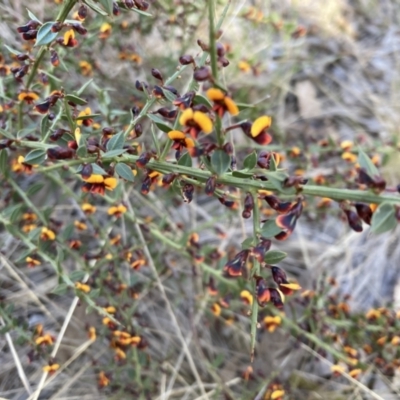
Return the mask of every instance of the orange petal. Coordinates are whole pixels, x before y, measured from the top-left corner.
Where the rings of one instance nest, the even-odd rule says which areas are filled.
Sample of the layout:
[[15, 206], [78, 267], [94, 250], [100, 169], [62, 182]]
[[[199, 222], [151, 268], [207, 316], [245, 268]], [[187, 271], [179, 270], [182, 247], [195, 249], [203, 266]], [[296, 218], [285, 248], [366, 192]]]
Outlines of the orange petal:
[[175, 130], [171, 130], [173, 131], [168, 132], [168, 135], [169, 139], [174, 140], [180, 140], [185, 139], [186, 136], [185, 135], [183, 132]]
[[109, 177], [104, 179], [104, 183], [106, 187], [107, 190], [111, 190], [115, 189], [118, 183], [117, 179], [113, 177]]
[[220, 89], [215, 88], [211, 88], [207, 90], [206, 94], [209, 99], [213, 101], [217, 101], [222, 100], [224, 99], [225, 95]]
[[225, 105], [229, 113], [233, 116], [235, 116], [239, 114], [239, 110], [238, 107], [234, 101], [229, 97], [225, 97], [224, 101], [225, 103]]

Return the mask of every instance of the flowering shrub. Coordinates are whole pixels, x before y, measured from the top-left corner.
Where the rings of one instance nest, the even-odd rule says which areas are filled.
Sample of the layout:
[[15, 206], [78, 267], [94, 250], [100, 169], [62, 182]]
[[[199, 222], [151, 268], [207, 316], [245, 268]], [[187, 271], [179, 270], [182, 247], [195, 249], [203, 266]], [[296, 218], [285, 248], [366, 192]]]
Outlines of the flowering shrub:
[[[20, 43], [16, 48], [4, 43], [1, 60], [0, 167], [3, 183], [0, 219], [4, 232], [19, 254], [1, 254], [3, 262], [13, 268], [43, 269], [56, 279], [48, 297], [55, 299], [73, 297], [69, 311], [57, 333], [49, 333], [40, 322], [28, 327], [13, 317], [12, 299], [2, 298], [1, 309], [3, 334], [15, 333], [21, 343], [29, 347], [29, 364], [43, 367], [41, 382], [27, 382], [24, 372], [25, 360], [18, 374], [34, 400], [73, 361], [60, 362], [58, 354], [65, 332], [78, 305], [87, 309], [88, 321], [83, 321], [87, 339], [84, 350], [101, 342], [102, 353], [91, 355], [99, 389], [111, 396], [115, 394], [155, 398], [160, 392], [168, 363], [168, 350], [158, 350], [177, 339], [186, 363], [183, 381], [196, 383], [195, 395], [212, 396], [205, 383], [223, 361], [210, 352], [207, 371], [196, 366], [196, 354], [188, 347], [193, 335], [185, 337], [178, 313], [190, 313], [193, 325], [203, 323], [218, 332], [227, 329], [244, 331], [247, 359], [241, 358], [242, 386], [236, 391], [246, 398], [258, 390], [265, 399], [290, 399], [290, 382], [254, 369], [260, 337], [283, 329], [297, 339], [290, 344], [307, 348], [314, 356], [330, 358], [333, 374], [357, 379], [368, 370], [368, 361], [390, 376], [398, 366], [398, 316], [386, 309], [372, 310], [366, 315], [350, 315], [346, 300], [329, 295], [325, 279], [306, 283], [305, 289], [280, 266], [287, 254], [270, 246], [290, 239], [300, 218], [312, 219], [332, 213], [357, 233], [369, 225], [372, 233], [380, 233], [393, 229], [400, 219], [400, 198], [395, 187], [389, 187], [378, 170], [382, 155], [367, 143], [324, 139], [302, 147], [281, 141], [273, 119], [260, 104], [256, 106], [224, 75], [231, 67], [232, 50], [222, 31], [229, 3], [223, 7], [209, 0], [206, 10], [182, 1], [184, 14], [142, 0], [122, 1], [65, 0], [57, 3], [57, 16], [50, 11], [43, 22], [28, 10], [25, 23], [17, 27]], [[190, 15], [208, 13], [208, 40], [179, 38], [183, 53], [165, 63], [147, 60], [137, 47], [128, 46], [130, 35], [153, 35], [152, 18], [166, 19], [171, 27], [187, 26]], [[115, 57], [135, 70], [139, 79], [115, 84], [102, 64]], [[225, 239], [230, 220], [244, 222], [252, 220], [252, 232], [228, 247], [226, 254], [218, 246]], [[313, 169], [328, 160], [345, 165], [343, 170], [311, 176]], [[259, 75], [258, 67], [242, 59], [238, 66], [243, 73]], [[252, 23], [262, 22], [264, 17], [251, 8], [241, 16]], [[234, 383], [211, 386], [231, 398]], [[170, 321], [165, 333], [153, 320], [167, 317]], [[307, 33], [298, 25], [290, 33], [295, 40]], [[203, 225], [196, 224], [196, 214], [205, 213]], [[388, 331], [382, 336], [375, 326], [385, 324]], [[364, 344], [362, 353], [356, 346], [360, 339]], [[37, 293], [33, 297], [42, 305]]]

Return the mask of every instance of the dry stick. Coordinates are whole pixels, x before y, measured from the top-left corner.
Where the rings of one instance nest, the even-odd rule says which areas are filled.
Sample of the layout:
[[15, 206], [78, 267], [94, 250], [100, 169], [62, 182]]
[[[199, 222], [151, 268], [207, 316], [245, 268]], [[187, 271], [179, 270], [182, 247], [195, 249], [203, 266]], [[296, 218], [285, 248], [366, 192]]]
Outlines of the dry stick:
[[[8, 344], [18, 372], [18, 374], [28, 394], [32, 394], [32, 390], [27, 377], [23, 369], [21, 362], [13, 344], [13, 342], [11, 336], [8, 331], [5, 334], [6, 340]], [[2, 317], [0, 317], [0, 325], [2, 326], [6, 326]]]
[[[158, 286], [161, 294], [167, 307], [167, 310], [173, 322], [178, 337], [181, 342], [188, 361], [193, 374], [196, 380], [202, 394], [207, 399], [208, 397], [204, 388], [203, 382], [200, 377], [193, 359], [190, 353], [190, 351], [183, 335], [176, 317], [165, 291], [165, 289], [159, 276], [153, 260], [143, 235], [140, 227], [137, 222], [134, 222], [135, 229], [138, 235], [140, 241], [142, 245], [150, 267], [156, 280]], [[130, 201], [127, 201], [129, 211], [132, 216], [136, 219], [134, 211]]]
[[33, 300], [43, 312], [47, 316], [55, 321], [54, 317], [50, 312], [44, 305], [40, 300], [33, 290], [31, 290], [27, 284], [19, 275], [16, 271], [16, 269], [8, 259], [0, 253], [0, 258], [3, 264], [9, 272], [21, 286], [25, 288], [25, 289]]
[[[236, 377], [225, 383], [225, 386], [230, 387], [228, 386], [233, 386], [241, 382], [242, 380], [242, 378], [238, 377]], [[208, 396], [212, 396], [217, 390], [217, 388], [214, 389], [207, 393]], [[206, 398], [203, 396], [199, 396], [201, 397], [198, 397], [194, 400], [203, 400]]]
[[[52, 352], [50, 357], [54, 358], [58, 351], [66, 331], [71, 320], [76, 307], [79, 301], [79, 297], [75, 296], [70, 307], [65, 319], [58, 336]], [[45, 385], [45, 381], [47, 377], [48, 373], [46, 370], [43, 374], [39, 383], [38, 387], [31, 397], [27, 400], [37, 400], [41, 392]], [[86, 282], [89, 277], [87, 273], [82, 282]]]
[[[374, 399], [379, 400], [385, 400], [385, 399], [376, 393], [360, 382], [352, 377], [347, 373], [343, 371], [339, 371], [340, 374], [347, 379], [352, 383], [365, 392], [372, 396]], [[330, 361], [323, 357], [311, 348], [305, 344], [301, 343], [302, 348], [303, 348], [314, 356], [316, 357], [328, 365], [330, 366], [334, 365]]]

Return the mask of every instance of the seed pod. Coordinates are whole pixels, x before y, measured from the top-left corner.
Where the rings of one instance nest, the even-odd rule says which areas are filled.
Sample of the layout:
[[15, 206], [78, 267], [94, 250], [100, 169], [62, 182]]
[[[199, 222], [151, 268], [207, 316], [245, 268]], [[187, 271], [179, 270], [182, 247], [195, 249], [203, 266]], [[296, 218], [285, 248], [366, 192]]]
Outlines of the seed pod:
[[243, 210], [242, 213], [242, 218], [247, 219], [249, 219], [251, 216], [251, 212], [249, 211]]
[[56, 141], [60, 139], [67, 131], [67, 130], [60, 128], [58, 129], [57, 129], [50, 135], [49, 139], [52, 141]]
[[209, 46], [199, 39], [198, 38], [197, 43], [203, 51], [207, 51], [208, 53], [209, 49]]
[[113, 14], [114, 16], [118, 16], [120, 14], [120, 10], [119, 5], [115, 2], [113, 2]]
[[21, 33], [25, 33], [31, 30], [34, 30], [41, 24], [37, 21], [31, 20], [25, 25], [17, 28], [17, 32]]
[[344, 210], [344, 212], [345, 212], [350, 228], [357, 232], [362, 232], [363, 230], [362, 224], [361, 220], [357, 214], [357, 213], [350, 209]]
[[93, 173], [93, 169], [92, 164], [84, 164], [81, 171], [81, 175], [83, 179], [88, 179]]
[[225, 50], [226, 52], [224, 45], [220, 42], [216, 42], [216, 49], [218, 57], [223, 57], [225, 54]]
[[162, 179], [162, 185], [165, 187], [170, 185], [175, 179], [177, 175], [174, 173], [170, 173], [165, 175], [164, 175]]
[[27, 32], [23, 33], [22, 37], [23, 37], [24, 40], [28, 41], [36, 39], [38, 30], [30, 30]]
[[151, 160], [152, 156], [152, 154], [148, 152], [143, 152], [139, 157], [136, 162], [136, 165], [140, 168], [144, 168], [149, 161]]
[[141, 82], [138, 80], [136, 80], [135, 85], [136, 89], [143, 92], [144, 90], [148, 88], [148, 86], [145, 82]]
[[152, 76], [161, 81], [162, 82], [163, 82], [163, 78], [161, 73], [158, 69], [152, 68], [151, 71]]
[[137, 123], [136, 125], [135, 123], [134, 130], [136, 138], [140, 137], [142, 135], [143, 131], [142, 125], [139, 123]]
[[209, 68], [204, 66], [202, 67], [196, 68], [194, 72], [193, 77], [197, 82], [201, 82], [209, 80], [211, 77], [211, 72]]
[[271, 299], [271, 295], [270, 290], [267, 286], [267, 284], [265, 280], [261, 277], [256, 277], [256, 295], [257, 301], [260, 307], [264, 307]]
[[229, 60], [224, 57], [219, 58], [218, 60], [223, 68], [226, 68], [230, 64]]
[[5, 139], [0, 141], [0, 150], [7, 148], [9, 148], [12, 144], [14, 141], [10, 139]]
[[261, 238], [259, 243], [252, 249], [251, 253], [254, 258], [259, 262], [262, 263], [264, 260], [265, 253], [270, 249], [271, 245], [271, 240], [263, 238]]
[[29, 55], [25, 54], [19, 54], [15, 57], [20, 61], [24, 61], [28, 59], [29, 57]]
[[79, 8], [78, 11], [78, 15], [81, 20], [84, 20], [87, 16], [87, 8], [86, 6], [82, 4]]
[[192, 56], [190, 55], [184, 55], [179, 58], [180, 65], [187, 65], [193, 63], [194, 65], [194, 60]]
[[141, 193], [144, 195], [148, 194], [150, 190], [150, 187], [152, 182], [150, 177], [148, 176], [143, 180], [141, 188]]
[[182, 192], [184, 200], [184, 202], [189, 203], [192, 201], [193, 197], [194, 190], [194, 186], [192, 184], [188, 184], [188, 183], [183, 186]]
[[272, 276], [274, 281], [279, 285], [280, 285], [283, 283], [288, 283], [286, 274], [283, 270], [276, 266], [271, 266]]
[[142, 11], [146, 11], [149, 7], [149, 5], [146, 1], [140, 0], [134, 0], [134, 2], [137, 8]]
[[228, 142], [223, 146], [223, 150], [229, 155], [232, 156], [233, 154], [233, 147], [231, 143], [229, 142]]
[[59, 59], [58, 54], [55, 50], [51, 50], [50, 58], [51, 64], [55, 67], [57, 67], [58, 66], [60, 62]]
[[53, 33], [57, 33], [60, 32], [63, 27], [63, 23], [62, 23], [58, 21], [54, 23], [53, 24], [51, 28], [51, 30]]
[[270, 294], [270, 299], [274, 306], [279, 309], [282, 309], [284, 305], [284, 296], [282, 292], [275, 288], [269, 288]]
[[72, 27], [78, 34], [82, 35], [85, 35], [87, 32], [87, 30], [82, 24], [78, 23], [74, 23], [73, 25], [72, 23]]
[[242, 251], [236, 254], [234, 258], [226, 263], [224, 267], [224, 271], [228, 276], [233, 277], [241, 276], [246, 262], [249, 255], [249, 250], [242, 250]]
[[45, 114], [48, 112], [51, 105], [49, 100], [45, 100], [44, 102], [40, 103], [39, 103], [34, 106], [35, 110], [41, 114]]
[[54, 147], [56, 148], [51, 148], [47, 150], [47, 154], [49, 159], [54, 160], [68, 159], [73, 158], [73, 157], [75, 153], [73, 149], [60, 147]]
[[216, 178], [213, 176], [212, 176], [207, 179], [205, 187], [205, 191], [206, 195], [211, 196], [214, 194], [216, 186]]
[[132, 0], [124, 0], [124, 3], [127, 8], [130, 9], [134, 7], [134, 1]]
[[372, 213], [372, 211], [369, 205], [362, 203], [355, 203], [354, 205], [356, 209], [358, 215], [363, 221], [369, 225], [371, 225]]
[[279, 213], [286, 213], [290, 210], [292, 206], [292, 202], [283, 202], [279, 200], [277, 196], [273, 195], [267, 195], [263, 197], [265, 198], [264, 199], [268, 204], [268, 205]]
[[110, 127], [104, 127], [102, 130], [103, 135], [113, 135], [115, 132], [114, 128]]

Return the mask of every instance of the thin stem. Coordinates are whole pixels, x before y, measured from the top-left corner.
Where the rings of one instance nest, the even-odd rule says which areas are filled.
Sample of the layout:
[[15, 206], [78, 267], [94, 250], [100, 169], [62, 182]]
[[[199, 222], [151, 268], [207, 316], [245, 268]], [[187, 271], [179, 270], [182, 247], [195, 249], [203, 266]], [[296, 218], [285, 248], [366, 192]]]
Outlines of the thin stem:
[[[258, 317], [258, 303], [256, 297], [256, 281], [254, 280], [253, 289], [253, 298], [251, 318], [251, 362], [254, 358], [254, 353], [257, 333]], [[254, 240], [257, 241], [260, 233], [260, 211], [258, 207], [258, 196], [256, 192], [252, 193], [254, 203], [253, 216], [253, 228]], [[260, 275], [260, 265], [259, 261], [253, 258], [253, 264], [252, 277]]]
[[214, 0], [208, 0], [209, 25], [209, 50], [211, 61], [211, 65], [212, 73], [214, 81], [218, 81], [217, 53], [216, 48], [216, 42], [215, 21], [214, 4]]

